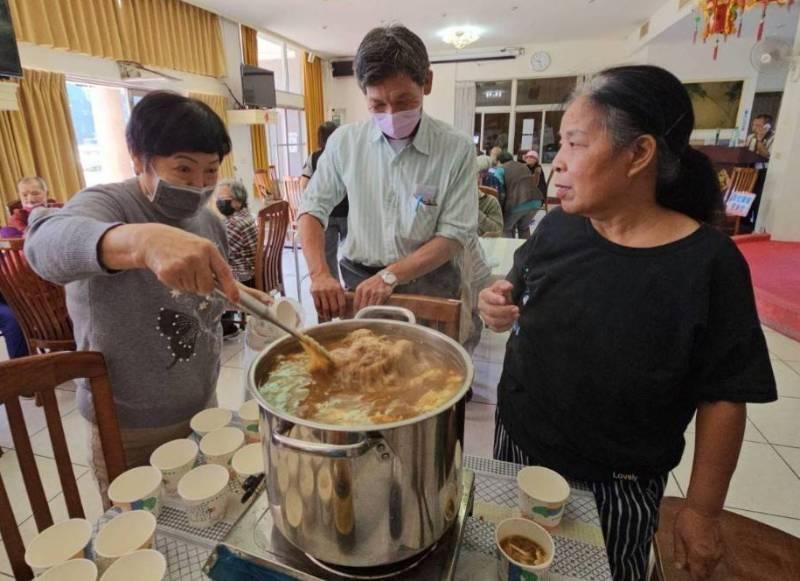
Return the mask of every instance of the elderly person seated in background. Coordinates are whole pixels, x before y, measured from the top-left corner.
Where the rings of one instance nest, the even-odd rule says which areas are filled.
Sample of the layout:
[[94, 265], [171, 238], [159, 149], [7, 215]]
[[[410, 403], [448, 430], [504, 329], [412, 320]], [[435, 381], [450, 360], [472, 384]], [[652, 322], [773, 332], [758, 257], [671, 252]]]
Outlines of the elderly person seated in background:
[[22, 238], [27, 228], [30, 212], [39, 207], [46, 207], [56, 202], [47, 198], [48, 187], [43, 178], [36, 176], [30, 176], [21, 178], [17, 185], [17, 200], [8, 204], [9, 217], [7, 226], [0, 228], [0, 238]]
[[[502, 234], [503, 228], [503, 220], [502, 211], [498, 199], [491, 195], [485, 193], [479, 189], [479, 195], [478, 208], [479, 212], [478, 223], [478, 235], [481, 237], [498, 237]], [[481, 156], [477, 158], [478, 170], [478, 186], [484, 185], [482, 182], [485, 175], [492, 175], [487, 173], [490, 165], [490, 158], [487, 156]]]
[[255, 221], [248, 208], [248, 192], [241, 182], [231, 179], [219, 181], [215, 189], [215, 200], [217, 209], [224, 217], [224, 222], [229, 248], [229, 264], [237, 281], [251, 288], [255, 288], [255, 259], [257, 247], [258, 232]]
[[[248, 192], [241, 182], [231, 179], [219, 181], [215, 189], [215, 201], [218, 211], [223, 215], [228, 245], [228, 262], [237, 281], [251, 288], [255, 288], [255, 262], [258, 234], [255, 222], [248, 209]], [[238, 335], [239, 329], [234, 321], [236, 311], [226, 311], [222, 316], [223, 337], [229, 339]]]

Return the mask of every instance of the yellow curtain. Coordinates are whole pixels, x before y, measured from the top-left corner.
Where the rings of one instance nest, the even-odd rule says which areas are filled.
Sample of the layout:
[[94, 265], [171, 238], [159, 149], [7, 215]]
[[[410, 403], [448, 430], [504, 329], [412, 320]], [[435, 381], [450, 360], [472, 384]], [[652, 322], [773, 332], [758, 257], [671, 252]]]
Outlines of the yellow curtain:
[[5, 225], [7, 221], [7, 207], [9, 203], [17, 199], [16, 192], [17, 181], [23, 177], [36, 175], [35, 166], [24, 121], [19, 111], [1, 111], [0, 116], [0, 202], [3, 207], [0, 211], [0, 224]]
[[145, 64], [216, 77], [226, 76], [226, 70], [219, 18], [215, 14], [177, 0], [123, 0], [120, 10], [120, 23], [127, 51], [131, 56], [131, 60]]
[[142, 64], [216, 77], [227, 75], [219, 19], [217, 15], [179, 0], [10, 0], [11, 14], [18, 40], [119, 60], [131, 60]]
[[22, 116], [24, 120], [31, 151], [37, 174], [45, 179], [49, 186], [49, 196], [63, 203], [85, 187], [84, 181], [80, 165], [67, 97], [65, 78], [63, 74], [25, 69], [19, 92]]
[[[268, 146], [266, 138], [265, 125], [254, 125], [250, 127], [251, 135], [251, 142], [253, 166], [253, 170], [268, 170], [269, 166], [269, 159]], [[257, 31], [247, 26], [241, 26], [242, 59], [244, 64], [258, 66]]]
[[[227, 117], [226, 113], [227, 105], [227, 101], [225, 96], [200, 93], [190, 93], [189, 96], [206, 104], [221, 118], [227, 127]], [[230, 178], [234, 177], [233, 155], [231, 151], [224, 159], [220, 167], [219, 174], [221, 178]]]
[[9, 5], [18, 40], [46, 46], [61, 48], [101, 57], [116, 59], [126, 59], [118, 17], [118, 0], [10, 0]]
[[304, 51], [303, 55], [304, 71], [304, 102], [306, 120], [307, 140], [309, 147], [309, 151], [316, 151], [319, 147], [317, 136], [317, 129], [325, 121], [324, 112], [324, 104], [321, 59], [315, 57], [313, 63], [309, 62], [308, 55]]

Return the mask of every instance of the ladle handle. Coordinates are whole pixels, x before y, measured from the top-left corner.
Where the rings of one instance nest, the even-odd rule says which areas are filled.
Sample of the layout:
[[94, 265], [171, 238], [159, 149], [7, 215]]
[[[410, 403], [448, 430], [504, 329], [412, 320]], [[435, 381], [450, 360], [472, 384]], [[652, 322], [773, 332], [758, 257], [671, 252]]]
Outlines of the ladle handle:
[[[248, 314], [257, 318], [265, 320], [281, 329], [301, 341], [303, 340], [296, 330], [285, 325], [274, 317], [268, 306], [246, 292], [240, 290], [240, 299], [236, 306]], [[227, 297], [221, 289], [215, 288], [214, 293], [227, 301]]]

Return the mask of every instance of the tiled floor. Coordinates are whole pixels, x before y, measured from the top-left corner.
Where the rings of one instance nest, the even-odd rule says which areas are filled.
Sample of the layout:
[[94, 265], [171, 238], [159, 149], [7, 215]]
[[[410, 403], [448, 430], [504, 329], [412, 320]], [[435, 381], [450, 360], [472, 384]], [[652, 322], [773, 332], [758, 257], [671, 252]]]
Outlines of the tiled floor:
[[[748, 423], [739, 464], [731, 484], [726, 506], [731, 510], [800, 536], [800, 343], [765, 329], [781, 398], [773, 404], [748, 406]], [[467, 407], [466, 438], [465, 451], [471, 455], [491, 456], [496, 396], [495, 391], [504, 353], [505, 336], [485, 332], [482, 342], [475, 350], [475, 398]], [[74, 386], [68, 383], [58, 390], [58, 397], [74, 467], [89, 519], [96, 519], [101, 513], [100, 500], [86, 457], [85, 425], [75, 408]], [[66, 514], [42, 410], [25, 400], [23, 408], [47, 495], [56, 521], [65, 518]], [[35, 526], [26, 497], [5, 414], [0, 412], [0, 444], [4, 453], [0, 461], [0, 472], [12, 502], [25, 541], [35, 536]], [[253, 356], [240, 337], [225, 343], [217, 392], [219, 404], [235, 410], [243, 402], [245, 367]], [[673, 472], [667, 487], [667, 494], [683, 496], [687, 489], [693, 453], [694, 426], [690, 425], [686, 433], [687, 445], [683, 460]], [[316, 321], [308, 290], [308, 279], [303, 279], [303, 304], [307, 325]], [[0, 546], [0, 580], [9, 576], [10, 572], [4, 549]], [[291, 268], [286, 277], [289, 296], [295, 296], [295, 286]], [[5, 344], [0, 340], [0, 360], [6, 359]], [[283, 262], [289, 267], [293, 260], [288, 259]]]

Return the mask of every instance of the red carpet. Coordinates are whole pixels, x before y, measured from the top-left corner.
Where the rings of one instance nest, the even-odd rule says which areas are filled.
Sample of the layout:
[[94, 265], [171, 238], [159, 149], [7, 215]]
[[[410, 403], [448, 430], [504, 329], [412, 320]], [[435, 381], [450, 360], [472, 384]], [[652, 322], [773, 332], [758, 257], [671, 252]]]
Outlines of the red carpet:
[[736, 242], [749, 264], [752, 276], [758, 311], [763, 324], [800, 342], [800, 243], [771, 241], [769, 235], [735, 236]]

